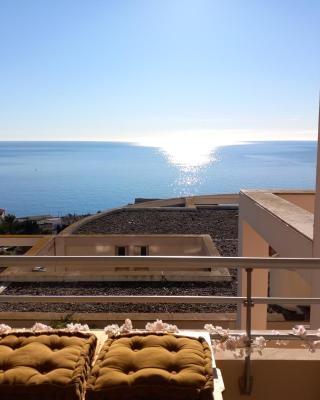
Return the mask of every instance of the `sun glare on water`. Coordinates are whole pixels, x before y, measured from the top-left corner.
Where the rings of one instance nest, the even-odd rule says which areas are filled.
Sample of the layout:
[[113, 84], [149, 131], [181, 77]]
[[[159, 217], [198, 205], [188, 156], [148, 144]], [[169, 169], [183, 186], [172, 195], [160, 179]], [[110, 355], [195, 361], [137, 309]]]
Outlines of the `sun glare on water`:
[[232, 143], [225, 140], [218, 140], [212, 136], [207, 137], [203, 135], [196, 135], [174, 134], [176, 135], [156, 138], [146, 138], [138, 143], [139, 145], [155, 147], [162, 153], [170, 165], [178, 169], [178, 176], [172, 185], [173, 189], [177, 196], [184, 196], [196, 194], [204, 178], [204, 169], [216, 162], [217, 163], [216, 152], [219, 147]]
[[206, 166], [216, 161], [215, 154], [216, 150], [222, 145], [232, 144], [226, 140], [219, 140], [215, 137], [210, 137], [202, 135], [196, 135], [176, 134], [172, 136], [168, 135], [157, 138], [143, 138], [143, 140], [139, 141], [139, 145], [155, 147], [159, 149], [161, 153], [165, 156], [169, 163], [186, 171], [191, 169], [195, 169]]
[[293, 140], [315, 140], [314, 133], [307, 131], [303, 132], [297, 131], [283, 131], [279, 132], [275, 131], [267, 133], [263, 131], [223, 130], [219, 132], [210, 132], [206, 131], [196, 132], [178, 132], [146, 136], [142, 137], [135, 141], [138, 145], [154, 147], [158, 148], [164, 155], [170, 164], [174, 165], [183, 169], [198, 168], [204, 167], [218, 160], [215, 157], [216, 150], [220, 147], [231, 145], [238, 145], [250, 142], [262, 141]]
[[190, 141], [186, 141], [182, 142], [178, 141], [169, 141], [159, 146], [160, 151], [162, 152], [170, 163], [182, 168], [199, 167], [204, 166], [214, 161], [214, 151], [217, 147], [209, 146], [205, 143]]

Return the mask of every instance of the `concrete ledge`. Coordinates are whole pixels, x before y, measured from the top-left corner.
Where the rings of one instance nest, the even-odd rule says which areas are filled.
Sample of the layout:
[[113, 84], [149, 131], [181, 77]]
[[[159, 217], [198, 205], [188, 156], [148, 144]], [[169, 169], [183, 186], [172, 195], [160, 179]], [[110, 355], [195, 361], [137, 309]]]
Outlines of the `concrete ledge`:
[[235, 313], [68, 313], [46, 312], [0, 312], [0, 319], [2, 323], [5, 323], [13, 327], [22, 327], [31, 326], [36, 322], [50, 323], [52, 321], [60, 321], [68, 315], [74, 320], [86, 323], [90, 326], [103, 328], [106, 325], [114, 323], [122, 323], [127, 317], [133, 321], [136, 328], [144, 328], [147, 322], [154, 321], [158, 319], [175, 324], [181, 329], [203, 329], [204, 325], [208, 323], [212, 323], [218, 325], [222, 325], [227, 328], [234, 329], [236, 316]]
[[183, 270], [179, 271], [147, 271], [143, 268], [130, 271], [124, 267], [114, 271], [98, 271], [94, 269], [91, 271], [65, 271], [61, 272], [52, 270], [47, 272], [24, 272], [14, 267], [9, 267], [1, 273], [1, 282], [70, 282], [79, 281], [84, 282], [123, 281], [204, 281], [218, 282], [219, 281], [231, 281], [232, 279], [227, 269], [212, 270], [204, 271], [197, 269], [187, 271]]

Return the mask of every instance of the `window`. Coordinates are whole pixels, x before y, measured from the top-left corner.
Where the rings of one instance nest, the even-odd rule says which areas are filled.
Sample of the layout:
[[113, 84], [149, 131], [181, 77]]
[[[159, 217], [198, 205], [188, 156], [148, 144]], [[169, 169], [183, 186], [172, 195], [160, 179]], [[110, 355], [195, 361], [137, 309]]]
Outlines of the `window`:
[[126, 256], [127, 254], [127, 247], [125, 246], [116, 246], [116, 255], [119, 256]]
[[147, 256], [148, 254], [148, 246], [141, 246], [140, 251], [140, 255], [143, 256]]
[[138, 246], [134, 246], [133, 253], [136, 256], [148, 256], [149, 254], [149, 248], [148, 246], [140, 245]]

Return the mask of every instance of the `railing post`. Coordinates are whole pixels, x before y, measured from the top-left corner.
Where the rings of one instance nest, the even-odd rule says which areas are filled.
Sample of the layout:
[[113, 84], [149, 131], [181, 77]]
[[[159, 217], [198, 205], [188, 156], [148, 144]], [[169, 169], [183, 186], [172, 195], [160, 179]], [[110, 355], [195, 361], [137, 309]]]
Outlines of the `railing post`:
[[240, 379], [240, 388], [242, 394], [250, 395], [252, 390], [253, 377], [251, 375], [251, 347], [252, 341], [251, 322], [251, 308], [253, 307], [252, 294], [252, 268], [247, 268], [245, 269], [247, 276], [247, 282], [245, 306], [246, 308], [246, 328], [247, 344], [246, 342], [247, 349], [247, 353], [245, 358], [244, 371], [244, 375]]

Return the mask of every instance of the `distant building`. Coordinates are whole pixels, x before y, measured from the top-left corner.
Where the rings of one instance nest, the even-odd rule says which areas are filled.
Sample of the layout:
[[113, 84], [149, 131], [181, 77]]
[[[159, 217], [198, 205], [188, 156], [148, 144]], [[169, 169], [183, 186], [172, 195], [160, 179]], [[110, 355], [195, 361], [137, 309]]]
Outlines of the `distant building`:
[[59, 226], [61, 226], [62, 222], [62, 219], [59, 217], [49, 217], [51, 218], [46, 218], [38, 221], [38, 225], [43, 229], [45, 229], [49, 230], [53, 232], [56, 232]]
[[20, 217], [16, 219], [20, 222], [22, 222], [30, 220], [38, 222], [40, 222], [49, 218], [54, 218], [50, 215], [31, 215], [33, 216]]
[[59, 217], [54, 217], [50, 215], [33, 215], [35, 216], [30, 216], [17, 218], [18, 221], [21, 222], [29, 221], [33, 221], [37, 222], [37, 223], [42, 230], [44, 230], [52, 232], [56, 232], [58, 228], [62, 223], [62, 219]]

